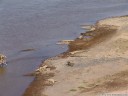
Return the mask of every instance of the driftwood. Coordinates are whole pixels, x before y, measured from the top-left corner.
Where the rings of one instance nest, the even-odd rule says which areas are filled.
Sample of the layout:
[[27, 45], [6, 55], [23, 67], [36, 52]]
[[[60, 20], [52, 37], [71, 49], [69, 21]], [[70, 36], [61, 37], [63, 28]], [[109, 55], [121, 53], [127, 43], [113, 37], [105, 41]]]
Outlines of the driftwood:
[[81, 25], [81, 28], [85, 29], [89, 31], [94, 31], [96, 29], [94, 25]]
[[57, 43], [55, 44], [69, 44], [75, 40], [62, 40]]

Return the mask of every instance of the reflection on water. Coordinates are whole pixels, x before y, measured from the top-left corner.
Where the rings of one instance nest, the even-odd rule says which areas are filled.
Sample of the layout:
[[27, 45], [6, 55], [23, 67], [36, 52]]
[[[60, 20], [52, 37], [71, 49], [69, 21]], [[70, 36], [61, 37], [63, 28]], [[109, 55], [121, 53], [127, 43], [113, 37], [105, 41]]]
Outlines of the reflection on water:
[[0, 67], [0, 75], [1, 75], [5, 74], [6, 70], [6, 68], [2, 67]]
[[[0, 54], [1, 52], [7, 56], [8, 66], [4, 68], [0, 68], [0, 96], [21, 96], [25, 89], [33, 79], [34, 78], [27, 77], [23, 77], [22, 75], [30, 72], [37, 68], [41, 62], [42, 58], [43, 60], [49, 57], [54, 56], [66, 50], [66, 46], [63, 50], [62, 46], [56, 45], [54, 44], [58, 41], [65, 39], [72, 39], [79, 35], [84, 30], [80, 29], [80, 25], [85, 23], [90, 24], [91, 24], [102, 18], [119, 15], [127, 15], [128, 11], [128, 0], [0, 0]], [[20, 50], [27, 49], [31, 48], [37, 49], [35, 50], [37, 51], [25, 52], [20, 52]]]

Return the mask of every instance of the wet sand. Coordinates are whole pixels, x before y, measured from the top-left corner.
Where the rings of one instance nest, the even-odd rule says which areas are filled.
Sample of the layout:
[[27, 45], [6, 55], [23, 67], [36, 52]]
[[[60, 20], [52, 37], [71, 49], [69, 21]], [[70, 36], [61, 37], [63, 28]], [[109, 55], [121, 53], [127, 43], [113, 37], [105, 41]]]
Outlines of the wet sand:
[[[108, 93], [112, 94], [112, 92], [119, 90], [127, 90], [128, 80], [127, 76], [128, 74], [128, 64], [127, 66], [128, 59], [127, 54], [128, 56], [128, 50], [127, 52], [128, 44], [128, 35], [127, 30], [128, 30], [127, 26], [128, 16], [120, 16], [122, 17], [117, 17], [107, 18], [99, 21], [95, 24], [96, 28], [94, 31], [88, 31], [83, 35], [87, 37], [87, 33], [92, 33], [92, 39], [87, 40], [86, 37], [81, 39], [76, 39], [72, 42], [69, 45], [69, 50], [65, 53], [55, 57], [45, 60], [39, 68], [39, 69], [35, 71], [34, 76], [35, 74], [35, 79], [30, 85], [27, 89], [24, 94], [24, 96], [36, 95], [37, 96], [91, 96], [95, 96], [106, 95], [103, 93]], [[50, 78], [56, 81], [52, 83], [48, 82]], [[53, 65], [56, 69], [52, 69]], [[64, 54], [64, 59], [63, 57]]]

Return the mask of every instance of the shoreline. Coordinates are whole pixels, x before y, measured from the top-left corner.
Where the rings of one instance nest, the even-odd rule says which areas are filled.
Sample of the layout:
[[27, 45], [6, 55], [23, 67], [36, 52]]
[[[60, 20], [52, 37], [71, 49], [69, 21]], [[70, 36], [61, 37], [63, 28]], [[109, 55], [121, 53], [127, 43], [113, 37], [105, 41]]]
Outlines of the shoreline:
[[[81, 34], [83, 38], [77, 38], [72, 42], [68, 45], [69, 49], [68, 51], [64, 53], [54, 57], [45, 60], [33, 74], [30, 74], [35, 76], [34, 80], [26, 90], [23, 96], [77, 96], [89, 96], [97, 96], [97, 95], [105, 92], [109, 92], [119, 90], [123, 88], [126, 83], [126, 85], [128, 84], [127, 71], [128, 67], [127, 63], [128, 59], [127, 55], [128, 55], [127, 47], [128, 43], [127, 26], [128, 16], [121, 16], [119, 17], [115, 17], [103, 19], [96, 22], [95, 26], [95, 30], [90, 30], [85, 33]], [[122, 76], [126, 79], [127, 80], [125, 80], [121, 78]], [[124, 88], [125, 91], [128, 88]], [[112, 70], [110, 69], [113, 68]]]

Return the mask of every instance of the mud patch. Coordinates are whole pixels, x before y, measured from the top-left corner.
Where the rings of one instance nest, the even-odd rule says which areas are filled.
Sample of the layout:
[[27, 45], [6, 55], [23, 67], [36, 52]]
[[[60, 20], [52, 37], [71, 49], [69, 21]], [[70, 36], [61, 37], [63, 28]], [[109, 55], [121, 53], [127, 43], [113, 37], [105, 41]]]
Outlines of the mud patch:
[[104, 93], [111, 92], [117, 90], [124, 89], [125, 88], [126, 90], [126, 86], [128, 89], [127, 85], [128, 87], [128, 70], [124, 71], [123, 71], [119, 73], [112, 75], [105, 76], [104, 78], [101, 78], [96, 81], [89, 84], [85, 85], [85, 87], [80, 90], [82, 92], [80, 93], [86, 92], [98, 94], [98, 93], [102, 93], [106, 92]]
[[42, 74], [37, 75], [34, 80], [29, 86], [24, 93], [23, 96], [47, 96], [41, 92], [43, 91], [41, 90], [44, 90], [46, 86], [52, 86], [52, 84], [45, 83], [48, 81], [46, 80], [54, 76], [54, 73], [48, 73], [50, 74], [46, 74], [40, 75]]
[[68, 47], [69, 47], [68, 53], [69, 52], [70, 52], [78, 50], [84, 50], [90, 47], [91, 47], [91, 46], [104, 41], [111, 38], [116, 32], [117, 28], [116, 27], [105, 25], [107, 26], [95, 27], [97, 28], [93, 31], [88, 31], [84, 33], [81, 33], [82, 38], [78, 38], [74, 40], [74, 41], [70, 43]]

